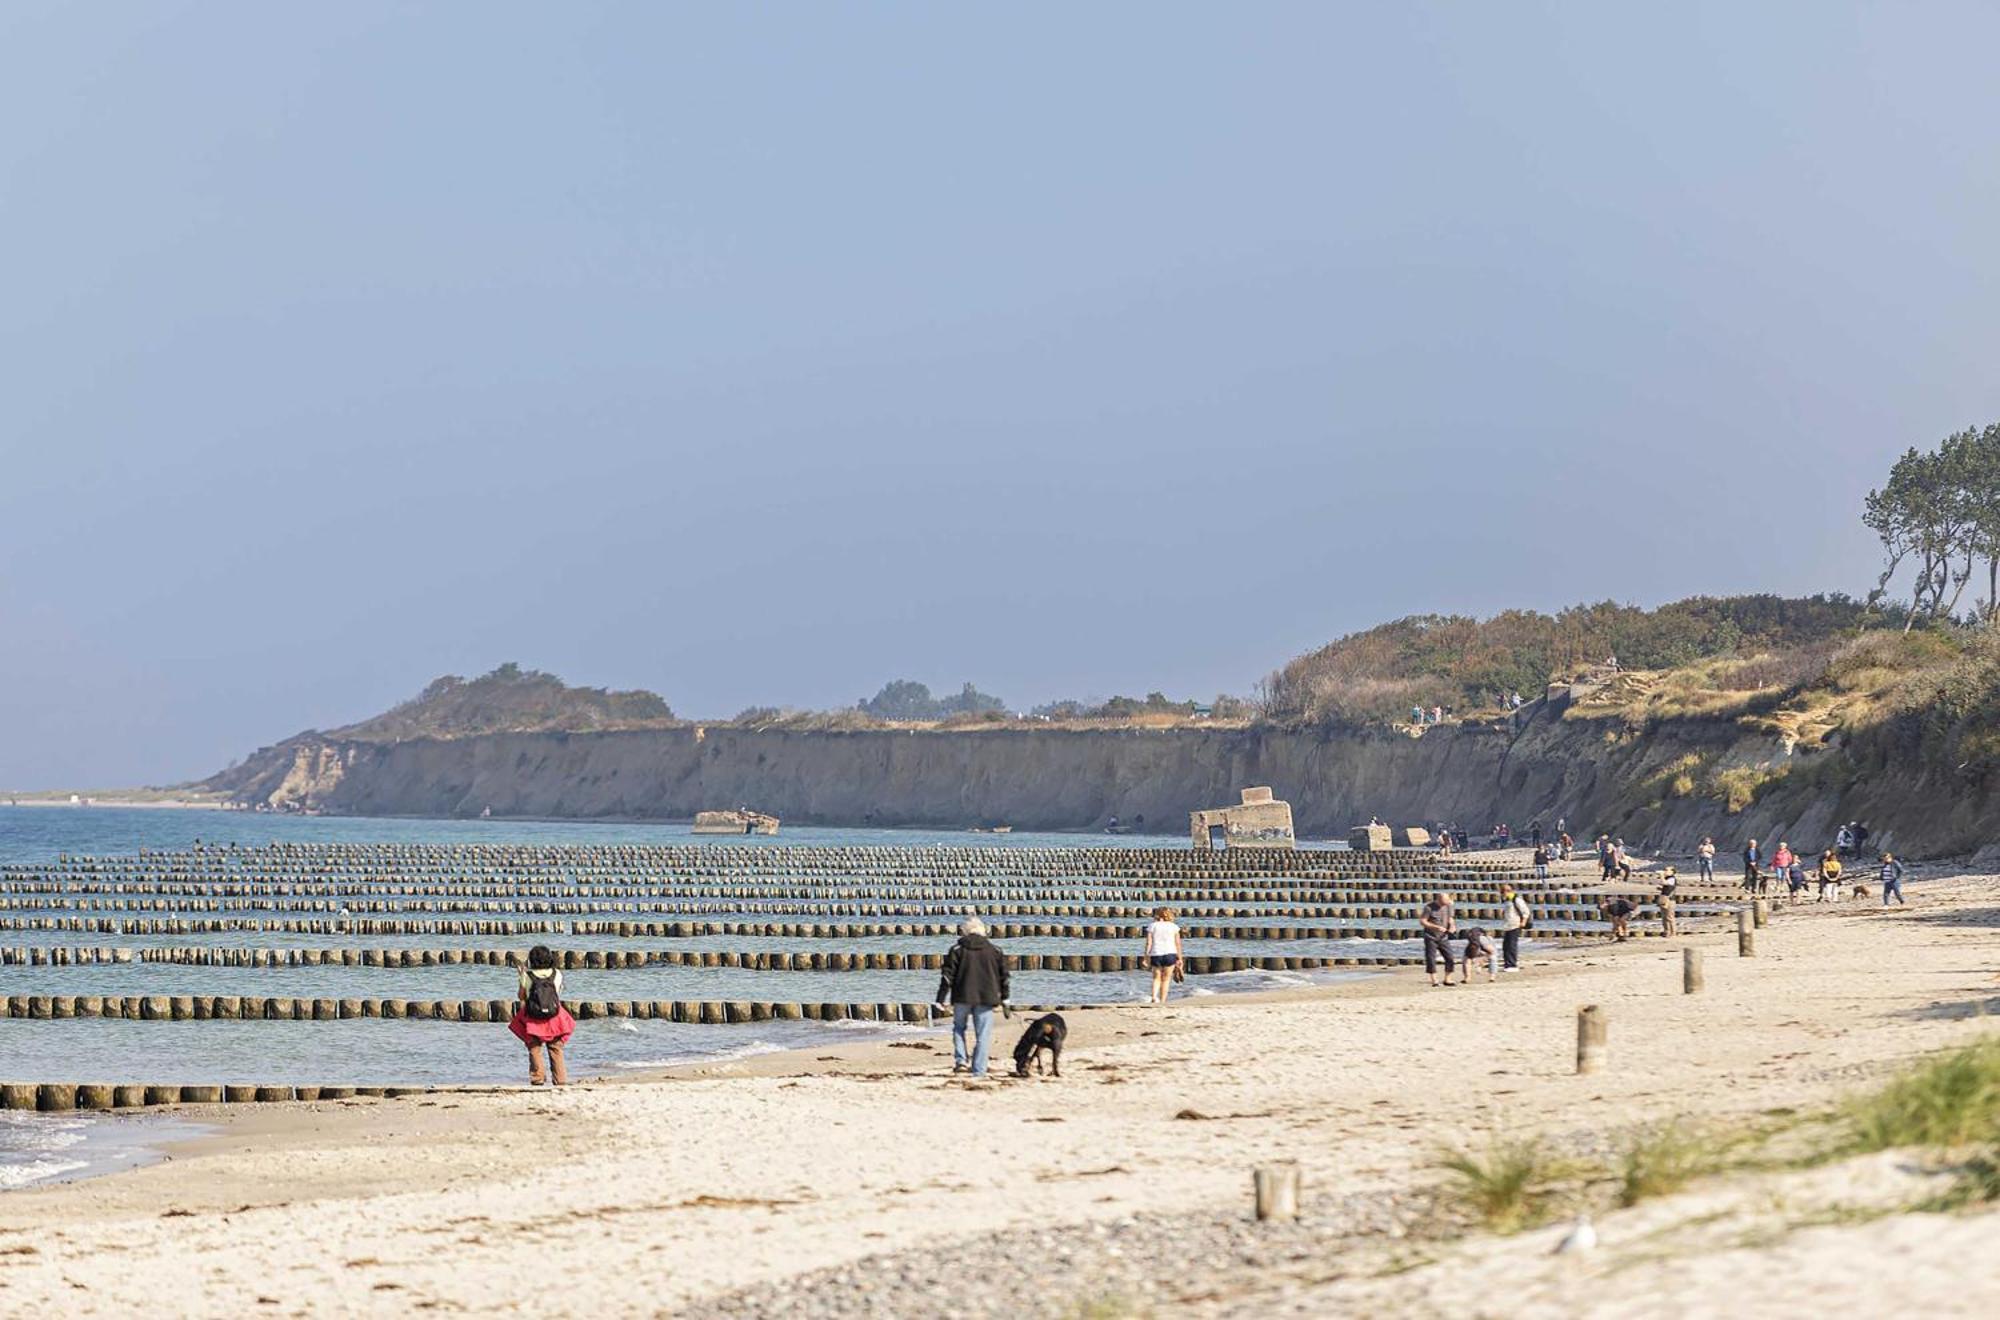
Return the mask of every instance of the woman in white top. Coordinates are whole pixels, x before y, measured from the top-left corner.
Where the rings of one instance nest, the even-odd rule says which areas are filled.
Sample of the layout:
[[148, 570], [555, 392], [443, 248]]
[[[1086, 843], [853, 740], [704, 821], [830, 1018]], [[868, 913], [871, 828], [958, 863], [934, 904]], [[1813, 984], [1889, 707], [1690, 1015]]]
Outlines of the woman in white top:
[[1146, 958], [1152, 972], [1152, 984], [1148, 1004], [1164, 1004], [1168, 999], [1171, 984], [1182, 957], [1182, 937], [1172, 909], [1162, 907], [1155, 911], [1155, 919], [1146, 929]]

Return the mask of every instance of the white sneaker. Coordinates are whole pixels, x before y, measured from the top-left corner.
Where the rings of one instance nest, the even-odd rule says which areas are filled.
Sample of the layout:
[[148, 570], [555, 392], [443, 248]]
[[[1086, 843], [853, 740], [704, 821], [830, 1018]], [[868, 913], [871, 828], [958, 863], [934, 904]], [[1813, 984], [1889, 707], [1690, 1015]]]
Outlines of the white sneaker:
[[1519, 973], [1522, 969], [1515, 965], [1514, 967], [1505, 967], [1501, 969], [1505, 973]]

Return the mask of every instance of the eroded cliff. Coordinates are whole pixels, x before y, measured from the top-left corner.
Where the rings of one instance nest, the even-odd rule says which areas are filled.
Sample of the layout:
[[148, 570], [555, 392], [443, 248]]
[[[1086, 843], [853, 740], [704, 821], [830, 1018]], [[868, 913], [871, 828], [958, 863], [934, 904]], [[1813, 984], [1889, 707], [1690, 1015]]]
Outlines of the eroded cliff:
[[1435, 726], [1418, 734], [1395, 729], [994, 730], [801, 732], [689, 727], [573, 733], [510, 733], [387, 742], [350, 741], [309, 734], [268, 749], [207, 783], [245, 805], [378, 815], [687, 819], [700, 810], [748, 805], [793, 824], [957, 828], [1005, 823], [1024, 830], [1093, 830], [1116, 818], [1177, 834], [1192, 810], [1232, 801], [1243, 785], [1267, 784], [1293, 805], [1302, 837], [1334, 837], [1373, 814], [1400, 821], [1453, 821], [1476, 833], [1503, 819], [1519, 829], [1565, 817], [1579, 840], [1600, 829], [1662, 849], [1686, 849], [1709, 833], [1729, 852], [1747, 835], [1821, 847], [1841, 820], [1865, 819], [1885, 844], [1922, 856], [1982, 847], [1999, 815], [1993, 794], [1980, 785], [1872, 770], [1835, 741], [1806, 750], [1730, 719], [1693, 718], [1637, 727], [1617, 719], [1583, 718], [1554, 701], [1533, 703], [1516, 722]]

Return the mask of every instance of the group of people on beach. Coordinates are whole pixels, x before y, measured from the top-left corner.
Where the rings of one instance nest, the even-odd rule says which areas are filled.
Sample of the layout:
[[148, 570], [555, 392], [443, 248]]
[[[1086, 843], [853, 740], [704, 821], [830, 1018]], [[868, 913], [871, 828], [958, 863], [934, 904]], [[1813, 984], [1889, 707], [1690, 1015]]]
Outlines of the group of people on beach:
[[[1757, 839], [1751, 837], [1742, 851], [1743, 873], [1741, 888], [1745, 893], [1762, 896], [1770, 892], [1773, 882], [1784, 884], [1789, 901], [1796, 903], [1817, 882], [1816, 902], [1841, 901], [1843, 885], [1851, 882], [1841, 854], [1856, 856], [1859, 846], [1849, 826], [1842, 828], [1847, 844], [1823, 849], [1809, 871], [1807, 857], [1793, 849], [1788, 841], [1781, 840], [1767, 859]], [[1882, 853], [1874, 871], [1884, 906], [1906, 903], [1901, 887], [1906, 870], [1890, 851]], [[1701, 846], [1704, 879], [1713, 879], [1713, 838], [1705, 838]], [[1865, 896], [1865, 884], [1856, 886], [1859, 896]], [[1858, 837], [1865, 840], [1865, 827]]]
[[[1484, 965], [1489, 983], [1501, 972], [1519, 972], [1519, 947], [1523, 934], [1532, 928], [1533, 918], [1528, 903], [1511, 884], [1501, 884], [1500, 946], [1496, 949], [1491, 933], [1480, 926], [1459, 926], [1453, 895], [1442, 891], [1434, 892], [1418, 913], [1426, 973], [1433, 987], [1470, 983], [1476, 966]], [[1452, 940], [1463, 941], [1462, 975], [1456, 983], [1452, 979], [1462, 963], [1453, 956]], [[1442, 964], [1443, 982], [1437, 978]]]

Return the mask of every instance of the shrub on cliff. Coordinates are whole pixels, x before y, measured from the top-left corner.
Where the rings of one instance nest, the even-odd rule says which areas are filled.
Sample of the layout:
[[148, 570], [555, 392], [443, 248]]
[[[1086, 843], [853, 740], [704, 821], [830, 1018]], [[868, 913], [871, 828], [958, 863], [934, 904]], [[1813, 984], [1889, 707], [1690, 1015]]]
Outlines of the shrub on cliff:
[[504, 732], [578, 731], [669, 726], [677, 722], [668, 704], [656, 694], [642, 690], [621, 691], [567, 686], [556, 676], [509, 663], [471, 681], [451, 674], [432, 681], [417, 697], [371, 719], [328, 732], [328, 738], [380, 742], [422, 737], [453, 738]]
[[1268, 680], [1267, 715], [1280, 723], [1365, 722], [1403, 717], [1414, 706], [1462, 709], [1496, 704], [1513, 691], [1533, 698], [1553, 679], [1574, 675], [1614, 656], [1627, 668], [1664, 669], [1718, 656], [1768, 654], [1767, 673], [1745, 673], [1743, 682], [1755, 686], [1803, 681], [1815, 660], [1802, 669], [1783, 657], [1885, 621], [1842, 595], [1795, 598], [1760, 595], [1726, 598], [1696, 597], [1648, 610], [1608, 602], [1571, 607], [1551, 616], [1533, 611], [1506, 611], [1483, 621], [1464, 616], [1416, 615], [1347, 636], [1289, 663]]

